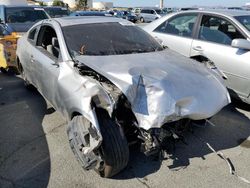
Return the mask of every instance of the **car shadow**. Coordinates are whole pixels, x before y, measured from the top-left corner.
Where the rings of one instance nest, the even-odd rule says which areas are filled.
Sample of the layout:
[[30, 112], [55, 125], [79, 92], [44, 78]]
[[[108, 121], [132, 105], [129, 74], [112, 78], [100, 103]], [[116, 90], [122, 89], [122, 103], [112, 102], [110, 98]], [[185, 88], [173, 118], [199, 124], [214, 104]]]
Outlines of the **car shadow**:
[[[170, 147], [168, 151], [168, 158], [165, 160], [170, 160], [172, 161], [168, 168], [173, 171], [177, 171], [185, 168], [190, 165], [190, 159], [195, 158], [200, 158], [206, 161], [206, 155], [207, 155], [213, 152], [207, 147], [206, 143], [209, 143], [216, 151], [230, 149], [239, 146], [246, 147], [250, 147], [246, 140], [250, 135], [250, 119], [245, 115], [238, 110], [238, 105], [243, 105], [235, 101], [234, 104], [230, 104], [219, 112], [219, 113], [209, 120], [211, 124], [206, 124], [206, 126], [200, 127], [192, 126], [192, 130], [185, 133], [185, 143], [179, 141], [175, 143], [175, 147]], [[140, 153], [138, 148], [132, 150], [128, 167], [114, 178], [115, 179], [145, 178], [146, 176], [151, 174], [157, 171], [161, 166], [162, 161], [158, 160], [152, 160], [152, 158], [149, 158]], [[235, 107], [235, 102], [236, 104], [237, 108]]]
[[25, 88], [21, 79], [12, 75], [0, 73], [0, 187], [12, 187], [43, 188], [47, 187], [49, 180], [51, 168], [50, 156], [47, 142], [42, 125], [43, 118], [47, 112], [47, 105], [45, 101], [37, 91], [30, 92]]

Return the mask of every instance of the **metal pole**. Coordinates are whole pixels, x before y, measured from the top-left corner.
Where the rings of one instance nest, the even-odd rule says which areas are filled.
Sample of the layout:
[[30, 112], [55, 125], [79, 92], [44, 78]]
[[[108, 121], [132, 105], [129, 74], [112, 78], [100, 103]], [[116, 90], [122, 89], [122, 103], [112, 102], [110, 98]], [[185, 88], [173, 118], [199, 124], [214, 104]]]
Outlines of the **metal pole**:
[[164, 5], [164, 0], [160, 0], [160, 8], [162, 9]]

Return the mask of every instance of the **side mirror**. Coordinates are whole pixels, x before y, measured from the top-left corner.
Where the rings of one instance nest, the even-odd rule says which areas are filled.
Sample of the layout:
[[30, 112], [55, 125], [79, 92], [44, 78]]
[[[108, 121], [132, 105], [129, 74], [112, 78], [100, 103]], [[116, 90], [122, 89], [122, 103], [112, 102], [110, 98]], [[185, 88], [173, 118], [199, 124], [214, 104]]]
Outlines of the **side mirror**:
[[250, 41], [243, 39], [234, 39], [232, 42], [231, 46], [237, 48], [241, 49], [250, 50]]
[[56, 48], [60, 48], [59, 47], [58, 39], [55, 37], [53, 37], [52, 40], [52, 46]]

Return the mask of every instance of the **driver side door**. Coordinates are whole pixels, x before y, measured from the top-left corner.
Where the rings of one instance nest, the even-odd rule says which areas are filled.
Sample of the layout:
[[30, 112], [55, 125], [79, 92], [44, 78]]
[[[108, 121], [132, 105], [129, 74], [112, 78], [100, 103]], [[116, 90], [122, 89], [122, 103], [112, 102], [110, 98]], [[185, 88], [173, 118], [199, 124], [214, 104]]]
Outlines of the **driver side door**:
[[36, 50], [32, 55], [33, 61], [35, 64], [35, 68], [40, 71], [36, 71], [36, 78], [37, 82], [36, 85], [41, 94], [55, 107], [57, 107], [57, 104], [55, 103], [56, 91], [59, 74], [59, 62], [61, 57], [60, 54], [60, 48], [57, 39], [57, 35], [55, 30], [52, 25], [46, 24], [42, 25], [37, 37]]

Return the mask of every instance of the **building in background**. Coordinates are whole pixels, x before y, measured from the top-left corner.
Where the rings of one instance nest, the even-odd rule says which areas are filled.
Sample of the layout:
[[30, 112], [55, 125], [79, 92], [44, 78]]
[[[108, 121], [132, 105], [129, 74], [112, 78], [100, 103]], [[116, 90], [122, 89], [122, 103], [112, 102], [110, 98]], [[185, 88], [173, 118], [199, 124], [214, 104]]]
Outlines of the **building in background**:
[[102, 10], [109, 9], [113, 8], [113, 3], [111, 2], [93, 2], [93, 8], [92, 6], [93, 9]]
[[16, 5], [20, 6], [21, 5], [27, 5], [27, 0], [1, 0], [0, 3], [0, 4], [7, 5]]
[[[68, 4], [70, 8], [75, 8], [78, 0], [63, 0], [63, 2]], [[92, 8], [93, 2], [93, 0], [88, 0], [87, 6], [90, 8]]]

